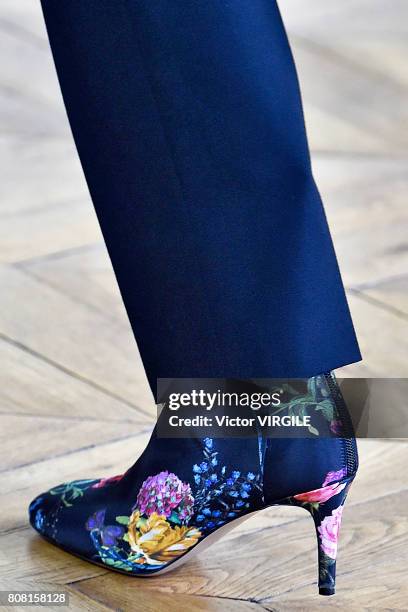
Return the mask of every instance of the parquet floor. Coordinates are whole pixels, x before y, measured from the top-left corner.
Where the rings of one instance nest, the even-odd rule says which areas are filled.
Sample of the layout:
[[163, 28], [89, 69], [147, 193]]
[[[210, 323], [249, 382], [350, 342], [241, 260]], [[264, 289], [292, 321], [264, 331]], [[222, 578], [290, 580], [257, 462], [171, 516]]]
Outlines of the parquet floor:
[[[0, 589], [67, 589], [73, 610], [208, 610], [313, 610], [322, 607], [355, 610], [408, 610], [408, 487], [407, 478], [408, 445], [405, 441], [367, 440], [360, 442], [361, 468], [347, 503], [340, 547], [337, 597], [320, 599], [316, 594], [315, 542], [311, 519], [299, 509], [273, 509], [249, 520], [188, 565], [165, 576], [142, 582], [112, 573], [69, 556], [40, 540], [27, 525], [26, 507], [33, 495], [63, 480], [120, 472], [133, 462], [145, 445], [155, 411], [69, 132], [37, 0], [2, 0], [0, 7], [1, 52], [0, 97], [0, 286]], [[408, 6], [406, 0], [280, 0], [292, 44], [304, 95], [304, 106], [316, 178], [321, 188], [365, 361], [344, 369], [344, 376], [408, 377], [408, 237], [407, 226], [408, 90]]]

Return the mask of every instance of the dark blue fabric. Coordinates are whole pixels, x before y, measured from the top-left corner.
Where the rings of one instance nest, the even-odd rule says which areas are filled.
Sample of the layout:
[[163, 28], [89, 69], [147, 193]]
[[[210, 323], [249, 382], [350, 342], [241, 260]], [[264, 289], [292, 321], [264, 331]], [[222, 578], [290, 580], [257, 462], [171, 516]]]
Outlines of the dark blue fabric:
[[67, 111], [88, 184], [123, 297], [151, 385], [155, 389], [156, 377], [307, 377], [361, 359], [321, 201], [312, 176], [297, 79], [292, 57], [276, 3], [272, 0], [42, 0], [42, 4]]

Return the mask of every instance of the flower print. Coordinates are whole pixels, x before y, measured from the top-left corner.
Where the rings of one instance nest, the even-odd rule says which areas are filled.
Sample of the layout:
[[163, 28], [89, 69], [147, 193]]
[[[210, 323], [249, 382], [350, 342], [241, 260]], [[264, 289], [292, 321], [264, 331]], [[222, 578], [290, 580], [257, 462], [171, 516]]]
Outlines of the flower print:
[[215, 518], [217, 518], [221, 516], [221, 512], [219, 510], [215, 510], [212, 512], [212, 516]]
[[229, 495], [232, 497], [238, 497], [239, 495], [238, 491], [232, 490], [229, 492]]
[[204, 513], [202, 514], [209, 516], [207, 515], [211, 515], [211, 510], [208, 508], [204, 508], [202, 512]]
[[218, 465], [218, 461], [216, 457], [213, 457], [211, 460], [211, 465], [214, 467]]
[[206, 462], [202, 462], [200, 465], [201, 470], [203, 471], [207, 471], [208, 467], [208, 463]]
[[234, 480], [232, 478], [228, 478], [226, 481], [227, 486], [233, 486], [234, 484]]
[[213, 446], [213, 439], [209, 438], [205, 438], [204, 441], [205, 447], [209, 450], [211, 450]]
[[154, 513], [165, 516], [167, 518], [171, 516], [175, 510], [180, 520], [186, 521], [193, 515], [193, 509], [194, 499], [192, 495], [190, 485], [181, 481], [176, 475], [167, 471], [164, 471], [154, 476], [149, 476], [144, 482], [138, 494], [135, 506], [141, 513], [149, 516]]
[[208, 487], [212, 485], [212, 480], [211, 478], [207, 478], [206, 480], [205, 478], [205, 485]]
[[346, 483], [334, 483], [336, 484], [331, 484], [324, 487], [307, 492], [299, 494], [293, 496], [295, 500], [303, 502], [316, 503], [323, 503], [327, 501], [335, 495], [339, 493], [346, 487]]
[[341, 420], [337, 419], [334, 419], [330, 421], [330, 423], [329, 427], [330, 431], [336, 435], [341, 435], [341, 434], [343, 430], [343, 425]]
[[239, 478], [240, 476], [240, 472], [238, 471], [233, 471], [232, 474], [232, 476], [235, 480]]
[[211, 479], [210, 480], [214, 483], [216, 483], [218, 479], [217, 474], [213, 473], [211, 476]]
[[328, 484], [332, 483], [336, 481], [339, 481], [346, 477], [347, 473], [347, 468], [343, 468], [337, 471], [332, 471], [328, 472], [323, 483], [322, 482], [322, 487], [326, 486]]
[[37, 510], [37, 511], [35, 515], [34, 524], [36, 529], [40, 532], [42, 532], [44, 528], [45, 516], [45, 515], [42, 509]]
[[202, 470], [201, 471], [201, 467], [196, 464], [193, 467], [193, 472], [197, 474], [200, 474]]
[[95, 479], [88, 479], [86, 480], [77, 480], [64, 483], [50, 490], [49, 493], [52, 495], [60, 496], [61, 502], [65, 507], [69, 507], [73, 505], [74, 501], [78, 498], [83, 497], [85, 491], [92, 485], [100, 481], [95, 481]]
[[124, 532], [124, 528], [117, 525], [104, 525], [106, 510], [104, 509], [96, 512], [88, 519], [85, 526], [88, 531], [97, 531], [101, 539], [102, 545], [107, 547], [116, 546], [117, 540], [123, 536]]
[[241, 498], [246, 499], [250, 496], [249, 495], [248, 492], [242, 489], [241, 488], [240, 493]]
[[251, 472], [248, 472], [247, 477], [247, 479], [251, 481], [255, 479], [255, 474]]
[[201, 478], [198, 474], [196, 474], [195, 473], [194, 480], [197, 485], [200, 484]]
[[159, 515], [154, 512], [146, 519], [141, 516], [139, 510], [135, 510], [130, 517], [128, 528], [127, 537], [128, 542], [133, 553], [141, 554], [145, 562], [150, 565], [159, 565], [166, 562], [172, 561], [197, 543], [202, 534], [196, 527], [178, 526], [172, 527], [166, 519], [164, 515]]
[[118, 482], [123, 478], [124, 474], [119, 475], [107, 478], [103, 478], [91, 486], [92, 489], [102, 488], [110, 484], [112, 484]]
[[313, 503], [323, 503], [339, 493], [346, 487], [346, 483], [334, 482], [342, 479], [346, 476], [347, 472], [346, 468], [343, 468], [337, 471], [331, 471], [327, 473], [322, 485], [322, 487], [311, 491], [295, 495], [294, 497], [297, 501]]
[[337, 549], [337, 543], [343, 509], [343, 505], [342, 505], [332, 511], [331, 515], [325, 517], [317, 529], [321, 541], [320, 546], [325, 554], [332, 559], [336, 559]]

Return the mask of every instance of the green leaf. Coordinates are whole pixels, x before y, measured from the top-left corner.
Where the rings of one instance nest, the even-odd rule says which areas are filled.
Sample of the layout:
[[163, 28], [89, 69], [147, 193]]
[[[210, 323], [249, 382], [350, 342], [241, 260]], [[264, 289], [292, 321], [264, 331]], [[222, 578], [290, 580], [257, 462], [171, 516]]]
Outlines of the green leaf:
[[129, 524], [129, 520], [130, 520], [128, 516], [117, 516], [116, 519], [116, 521], [120, 524], [127, 526]]
[[172, 523], [180, 524], [180, 521], [176, 512], [173, 510], [169, 518], [169, 521], [174, 522]]

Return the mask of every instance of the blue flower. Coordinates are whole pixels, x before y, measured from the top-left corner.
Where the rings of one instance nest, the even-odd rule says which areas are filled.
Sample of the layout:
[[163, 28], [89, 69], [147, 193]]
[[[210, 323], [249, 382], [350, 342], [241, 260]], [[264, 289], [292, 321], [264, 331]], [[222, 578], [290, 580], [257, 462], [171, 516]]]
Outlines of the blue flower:
[[216, 518], [220, 517], [221, 515], [221, 511], [219, 510], [215, 510], [212, 512], [212, 516]]
[[211, 515], [211, 510], [208, 508], [204, 508], [202, 511], [203, 515], [207, 515], [205, 516]]
[[201, 473], [201, 468], [196, 463], [193, 467], [193, 472], [196, 473]]
[[221, 520], [222, 521], [217, 521], [217, 526], [221, 526], [221, 525], [225, 524], [225, 521]]
[[37, 511], [35, 517], [35, 526], [38, 531], [42, 531], [44, 524], [44, 514], [42, 510], [40, 509], [38, 510]]
[[241, 497], [241, 498], [245, 499], [249, 497], [249, 495], [246, 491], [241, 489], [240, 493]]
[[211, 461], [212, 466], [217, 466], [218, 464], [218, 459], [215, 457], [213, 457]]
[[238, 500], [235, 505], [236, 505], [237, 508], [241, 507], [245, 504], [244, 503], [242, 500]]
[[197, 522], [201, 522], [203, 521], [205, 517], [201, 514], [199, 514], [198, 516], [197, 514], [196, 520]]
[[229, 492], [229, 495], [232, 497], [238, 497], [238, 492], [234, 490], [233, 490]]
[[226, 484], [229, 486], [233, 486], [234, 484], [234, 480], [232, 478], [228, 478], [226, 481]]
[[228, 518], [234, 518], [236, 517], [236, 513], [234, 512], [229, 512], [227, 515]]
[[217, 474], [213, 473], [211, 476], [211, 481], [213, 482], [217, 482], [218, 480]]
[[252, 488], [251, 484], [247, 483], [242, 483], [241, 488], [246, 491], [250, 491]]
[[251, 472], [248, 472], [247, 477], [248, 480], [254, 480], [255, 478], [255, 474]]
[[212, 482], [213, 481], [209, 478], [205, 479], [205, 484], [207, 487], [211, 486]]
[[213, 440], [210, 438], [205, 438], [204, 441], [204, 443], [207, 449], [211, 450], [213, 446]]
[[202, 471], [206, 471], [208, 468], [208, 464], [207, 462], [203, 462], [200, 464], [200, 468]]
[[240, 476], [240, 472], [238, 471], [234, 471], [232, 472], [232, 476], [234, 479], [238, 479]]
[[194, 478], [195, 482], [197, 485], [200, 484], [201, 478], [199, 474], [195, 474]]
[[215, 523], [213, 521], [209, 521], [206, 526], [209, 529], [213, 529], [211, 528], [215, 527]]

